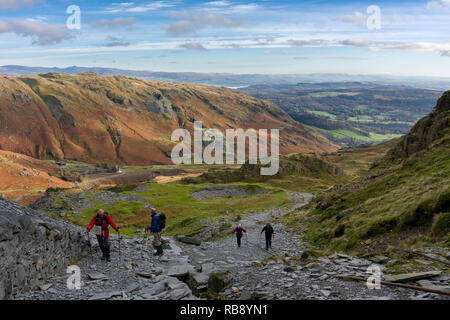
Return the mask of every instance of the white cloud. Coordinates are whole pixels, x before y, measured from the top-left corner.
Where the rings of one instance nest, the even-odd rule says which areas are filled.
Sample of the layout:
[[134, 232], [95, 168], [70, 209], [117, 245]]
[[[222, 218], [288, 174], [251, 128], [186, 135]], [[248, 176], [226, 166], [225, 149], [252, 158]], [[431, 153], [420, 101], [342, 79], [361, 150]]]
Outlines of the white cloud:
[[73, 38], [73, 36], [67, 28], [36, 21], [24, 19], [8, 19], [10, 20], [0, 21], [0, 33], [14, 33], [21, 36], [28, 36], [32, 38], [34, 44], [45, 45], [49, 45], [59, 43], [65, 40]]
[[414, 25], [416, 24], [416, 20], [412, 17], [408, 16], [396, 15], [394, 15], [390, 17], [390, 21], [393, 23], [403, 24], [404, 23], [412, 25]]
[[363, 39], [347, 39], [342, 41], [342, 44], [348, 46], [354, 46], [363, 47], [368, 46], [372, 44], [372, 41]]
[[355, 11], [353, 15], [348, 15], [336, 17], [338, 18], [336, 19], [342, 22], [354, 24], [361, 24], [365, 23], [367, 18], [365, 15], [358, 11]]
[[379, 52], [383, 49], [376, 47], [368, 47], [368, 50], [371, 52]]
[[189, 50], [206, 51], [208, 50], [201, 44], [199, 43], [185, 43], [178, 46], [181, 48], [183, 48]]
[[346, 46], [367, 47], [370, 51], [374, 52], [384, 50], [412, 51], [423, 52], [439, 52], [444, 56], [450, 49], [450, 42], [439, 43], [431, 42], [415, 42], [393, 41], [377, 41], [362, 39], [347, 39], [340, 42], [341, 44]]
[[206, 2], [205, 5], [210, 6], [214, 6], [221, 7], [230, 6], [231, 4], [231, 2], [224, 0], [220, 1], [216, 1]]
[[136, 18], [117, 18], [110, 20], [106, 19], [102, 19], [99, 21], [91, 22], [90, 25], [94, 27], [106, 27], [111, 28], [124, 27], [128, 27], [136, 23]]
[[202, 29], [208, 27], [219, 27], [230, 28], [237, 27], [243, 24], [242, 21], [236, 20], [232, 20], [214, 13], [200, 14], [185, 11], [183, 12], [174, 12], [169, 15], [173, 18], [179, 19], [179, 21], [167, 26], [163, 27], [169, 35], [174, 36], [193, 34], [199, 29]]
[[0, 0], [0, 9], [16, 9], [24, 7], [33, 6], [34, 4], [34, 0]]
[[445, 8], [450, 8], [450, 0], [431, 0], [433, 1], [428, 1], [426, 7], [428, 10], [435, 11]]
[[104, 45], [107, 47], [121, 47], [128, 46], [132, 43], [126, 41], [124, 38], [121, 38], [113, 36], [108, 36], [106, 40], [108, 42]]
[[259, 8], [260, 7], [259, 5], [254, 3], [250, 3], [250, 4], [237, 5], [233, 6], [231, 11], [229, 12], [236, 13], [249, 13], [247, 12], [253, 11]]
[[261, 6], [255, 3], [239, 4], [235, 4], [231, 2], [227, 1], [212, 1], [207, 3], [198, 9], [210, 12], [214, 12], [218, 14], [246, 14], [256, 10]]
[[315, 46], [324, 44], [328, 42], [327, 40], [321, 39], [316, 39], [298, 40], [294, 40], [292, 39], [287, 42], [292, 46], [302, 47], [305, 46]]
[[133, 13], [139, 13], [151, 11], [155, 11], [160, 9], [173, 7], [177, 5], [178, 1], [156, 1], [140, 5], [136, 5], [132, 2], [120, 3], [113, 3], [111, 7], [107, 8], [104, 13], [110, 14], [126, 12]]

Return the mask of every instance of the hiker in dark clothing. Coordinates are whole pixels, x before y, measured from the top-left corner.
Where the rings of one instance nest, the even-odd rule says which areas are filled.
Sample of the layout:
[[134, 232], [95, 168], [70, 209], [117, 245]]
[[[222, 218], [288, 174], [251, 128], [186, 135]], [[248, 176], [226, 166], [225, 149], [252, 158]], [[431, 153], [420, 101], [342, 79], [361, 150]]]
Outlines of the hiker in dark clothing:
[[274, 230], [270, 223], [267, 223], [265, 227], [262, 230], [261, 235], [264, 231], [265, 232], [266, 248], [266, 250], [269, 250], [269, 248], [272, 248], [272, 239], [274, 235]]
[[95, 226], [94, 230], [97, 237], [98, 242], [103, 255], [101, 259], [109, 262], [111, 261], [110, 256], [109, 231], [108, 227], [111, 225], [117, 232], [121, 231], [119, 227], [115, 225], [108, 213], [101, 209], [100, 209], [96, 215], [92, 219], [87, 229], [87, 233], [89, 233], [91, 229]]
[[162, 256], [163, 254], [162, 237], [162, 230], [165, 226], [165, 221], [166, 219], [164, 214], [157, 214], [157, 210], [154, 208], [151, 209], [151, 218], [152, 216], [151, 225], [145, 229], [150, 231], [153, 235], [154, 239], [153, 241], [153, 245], [156, 249], [157, 251], [153, 254], [157, 256]]
[[236, 235], [238, 247], [241, 247], [241, 241], [243, 234], [247, 232], [240, 223], [233, 231]]

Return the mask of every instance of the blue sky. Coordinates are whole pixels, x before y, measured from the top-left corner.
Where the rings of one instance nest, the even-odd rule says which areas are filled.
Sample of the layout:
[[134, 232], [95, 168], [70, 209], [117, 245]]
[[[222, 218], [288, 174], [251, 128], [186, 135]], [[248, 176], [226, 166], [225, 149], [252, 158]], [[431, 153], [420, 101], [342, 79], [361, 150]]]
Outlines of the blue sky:
[[[138, 70], [181, 72], [265, 73], [269, 74], [310, 73], [387, 74], [409, 76], [450, 76], [450, 0], [384, 1], [316, 1], [228, 0], [206, 1], [172, 0], [122, 2], [118, 1], [60, 0], [0, 0], [0, 65], [18, 64], [31, 66], [66, 67], [75, 65], [89, 67], [109, 67]], [[66, 22], [70, 14], [65, 12], [70, 5], [77, 5], [81, 11], [81, 29], [67, 29]], [[373, 5], [380, 9], [379, 29], [367, 24], [373, 13], [366, 10]]]

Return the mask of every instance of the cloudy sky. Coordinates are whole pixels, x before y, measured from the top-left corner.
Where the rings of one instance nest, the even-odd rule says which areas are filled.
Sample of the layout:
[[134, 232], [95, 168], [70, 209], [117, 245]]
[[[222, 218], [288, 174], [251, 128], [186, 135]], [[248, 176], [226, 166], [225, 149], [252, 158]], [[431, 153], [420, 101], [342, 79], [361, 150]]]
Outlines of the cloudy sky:
[[[110, 67], [136, 70], [282, 74], [287, 73], [330, 73], [450, 76], [450, 0], [369, 1], [318, 0], [314, 1], [286, 0], [221, 0], [215, 1], [181, 0], [140, 1], [126, 2], [79, 0], [0, 0], [0, 65], [18, 65], [56, 67], [80, 66], [91, 67]], [[71, 18], [77, 11], [66, 12], [71, 5], [80, 7], [80, 19]]]

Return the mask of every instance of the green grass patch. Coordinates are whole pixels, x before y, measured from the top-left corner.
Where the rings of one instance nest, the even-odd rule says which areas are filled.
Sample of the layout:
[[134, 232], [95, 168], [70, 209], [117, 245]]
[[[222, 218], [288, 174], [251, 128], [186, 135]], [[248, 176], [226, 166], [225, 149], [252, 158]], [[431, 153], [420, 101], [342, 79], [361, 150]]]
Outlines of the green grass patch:
[[[400, 243], [409, 243], [408, 245], [448, 243], [449, 235], [450, 189], [450, 149], [442, 146], [426, 154], [405, 160], [399, 168], [389, 173], [377, 175], [367, 180], [355, 180], [352, 187], [336, 187], [319, 197], [312, 205], [310, 210], [302, 210], [292, 214], [286, 222], [291, 226], [298, 225], [305, 229], [304, 238], [317, 246], [331, 251], [340, 250], [358, 253], [368, 249], [372, 243], [379, 243], [372, 250], [387, 248], [389, 242], [394, 239]], [[346, 226], [339, 229], [340, 224]]]
[[[122, 192], [144, 198], [161, 212], [165, 213], [167, 217], [167, 224], [164, 234], [169, 235], [180, 235], [193, 236], [203, 231], [204, 227], [202, 220], [219, 218], [224, 216], [223, 211], [227, 211], [226, 216], [243, 216], [249, 211], [259, 210], [286, 205], [289, 199], [289, 195], [284, 190], [260, 184], [234, 183], [230, 185], [239, 187], [247, 191], [248, 196], [236, 197], [214, 198], [203, 201], [196, 200], [191, 195], [192, 191], [204, 189], [207, 185], [191, 185], [171, 183], [167, 184], [150, 183], [151, 189], [134, 194], [130, 185], [116, 187], [114, 192]], [[81, 215], [68, 217], [69, 220], [78, 225], [85, 227], [100, 208], [108, 212], [115, 223], [121, 227], [121, 234], [132, 235], [135, 229], [142, 229], [150, 224], [150, 208], [144, 208], [143, 202], [123, 202], [107, 206], [99, 202], [95, 202], [95, 207], [84, 209]], [[266, 189], [265, 194], [256, 194], [256, 190]], [[89, 194], [90, 199], [93, 200], [93, 195]]]
[[309, 113], [320, 116], [325, 117], [336, 122], [337, 118], [336, 116], [332, 114], [327, 112], [321, 111], [320, 111], [311, 110], [307, 112]]

